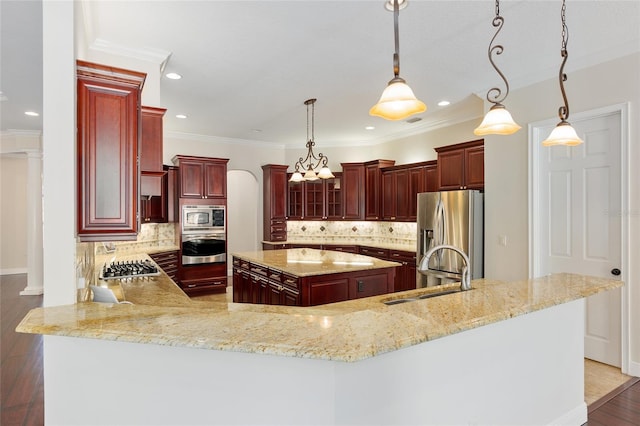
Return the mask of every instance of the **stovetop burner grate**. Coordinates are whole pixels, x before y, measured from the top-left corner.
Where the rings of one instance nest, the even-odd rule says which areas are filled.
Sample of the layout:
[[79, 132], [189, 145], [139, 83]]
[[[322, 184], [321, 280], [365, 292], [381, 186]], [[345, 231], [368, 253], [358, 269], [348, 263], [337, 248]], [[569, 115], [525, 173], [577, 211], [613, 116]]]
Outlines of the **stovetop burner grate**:
[[126, 261], [112, 262], [103, 266], [100, 276], [100, 279], [104, 280], [115, 279], [121, 279], [142, 277], [155, 276], [160, 275], [159, 270], [153, 262], [149, 260], [139, 260], [137, 261]]

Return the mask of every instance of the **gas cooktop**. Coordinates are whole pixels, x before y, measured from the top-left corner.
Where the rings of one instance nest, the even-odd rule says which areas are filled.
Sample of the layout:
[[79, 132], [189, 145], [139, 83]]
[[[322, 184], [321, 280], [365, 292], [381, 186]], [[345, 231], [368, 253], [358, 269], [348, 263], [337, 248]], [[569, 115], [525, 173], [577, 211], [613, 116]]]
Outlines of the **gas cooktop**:
[[112, 262], [103, 266], [100, 276], [100, 279], [106, 280], [113, 279], [120, 279], [153, 276], [161, 275], [156, 265], [151, 260], [139, 260], [137, 261], [126, 261]]

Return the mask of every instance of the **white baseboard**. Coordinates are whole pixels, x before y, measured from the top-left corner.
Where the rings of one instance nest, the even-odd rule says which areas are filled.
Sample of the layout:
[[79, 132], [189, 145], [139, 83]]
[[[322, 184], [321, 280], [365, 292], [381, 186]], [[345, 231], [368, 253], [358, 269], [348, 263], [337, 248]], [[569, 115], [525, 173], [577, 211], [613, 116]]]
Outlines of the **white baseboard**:
[[640, 363], [638, 362], [629, 362], [629, 370], [626, 374], [631, 376], [640, 377]]
[[10, 275], [21, 274], [25, 274], [27, 273], [27, 269], [26, 267], [24, 268], [10, 268], [0, 269], [0, 275]]
[[556, 426], [560, 425], [571, 425], [580, 426], [587, 423], [588, 417], [588, 411], [586, 403], [583, 402], [581, 405], [575, 408], [548, 424]]

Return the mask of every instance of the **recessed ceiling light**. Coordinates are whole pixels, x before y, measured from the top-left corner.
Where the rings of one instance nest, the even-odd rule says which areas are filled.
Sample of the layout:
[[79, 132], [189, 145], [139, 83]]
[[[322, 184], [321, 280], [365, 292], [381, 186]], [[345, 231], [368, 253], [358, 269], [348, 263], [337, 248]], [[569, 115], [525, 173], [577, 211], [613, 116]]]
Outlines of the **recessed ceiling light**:
[[181, 79], [182, 77], [180, 74], [172, 72], [170, 72], [165, 75], [167, 78], [177, 80]]
[[187, 115], [182, 114], [178, 114], [177, 113], [176, 118], [182, 119], [186, 119], [187, 117]]
[[366, 126], [365, 129], [368, 130], [373, 130], [376, 128], [373, 126]]
[[443, 100], [437, 103], [438, 106], [446, 106], [450, 105], [450, 102], [445, 100]]
[[27, 111], [26, 110], [25, 115], [37, 117], [38, 115], [39, 117], [39, 113], [32, 111]]

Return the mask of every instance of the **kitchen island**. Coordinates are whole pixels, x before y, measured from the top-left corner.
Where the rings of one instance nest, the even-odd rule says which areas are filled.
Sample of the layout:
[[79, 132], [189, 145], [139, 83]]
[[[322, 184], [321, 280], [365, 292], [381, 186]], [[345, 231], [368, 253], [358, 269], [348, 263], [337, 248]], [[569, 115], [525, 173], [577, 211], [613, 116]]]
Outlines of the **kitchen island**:
[[563, 273], [529, 280], [505, 283], [489, 280], [472, 281], [473, 290], [387, 306], [384, 301], [419, 296], [434, 289], [421, 289], [312, 307], [295, 307], [226, 303], [190, 303], [175, 286], [177, 301], [171, 301], [171, 282], [159, 288], [163, 300], [155, 300], [152, 290], [145, 297], [144, 286], [151, 288], [164, 276], [141, 282], [122, 283], [124, 297], [135, 305], [86, 303], [35, 309], [19, 324], [17, 331], [45, 334], [45, 420], [51, 424], [519, 424], [581, 424], [586, 422], [583, 382], [584, 297], [621, 286], [622, 282]]
[[394, 292], [395, 269], [402, 264], [356, 254], [305, 248], [233, 253], [233, 301], [239, 303], [258, 303], [276, 305], [301, 306], [313, 306]]

